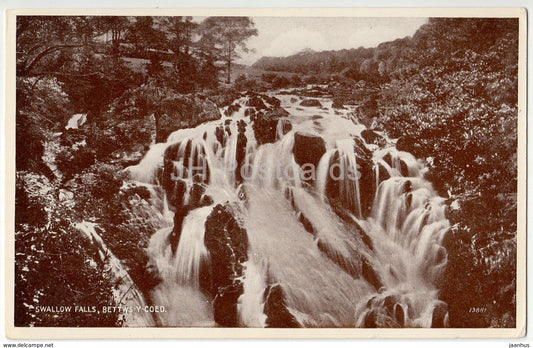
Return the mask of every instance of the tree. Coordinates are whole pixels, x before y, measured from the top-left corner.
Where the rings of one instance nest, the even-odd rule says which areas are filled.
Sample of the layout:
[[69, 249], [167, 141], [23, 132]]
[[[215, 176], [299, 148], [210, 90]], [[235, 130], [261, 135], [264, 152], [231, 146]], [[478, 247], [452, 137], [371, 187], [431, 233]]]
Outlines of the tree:
[[209, 17], [202, 22], [201, 27], [202, 41], [212, 47], [217, 54], [217, 56], [225, 62], [227, 67], [227, 83], [231, 83], [231, 66], [233, 61], [239, 57], [237, 48], [244, 52], [249, 52], [246, 43], [247, 39], [258, 34], [258, 30], [254, 28], [254, 23], [252, 19], [248, 17]]
[[17, 77], [48, 76], [60, 77], [69, 74], [76, 74], [75, 68], [89, 55], [94, 53], [95, 39], [105, 31], [93, 17], [85, 16], [19, 16], [17, 20], [16, 44], [17, 50]]

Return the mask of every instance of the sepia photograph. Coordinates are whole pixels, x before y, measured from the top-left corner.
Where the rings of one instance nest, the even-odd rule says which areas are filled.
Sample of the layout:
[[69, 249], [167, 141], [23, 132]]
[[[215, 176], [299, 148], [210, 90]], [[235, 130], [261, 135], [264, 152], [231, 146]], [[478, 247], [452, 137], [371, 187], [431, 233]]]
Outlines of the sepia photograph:
[[[458, 333], [467, 337], [515, 337], [525, 335], [525, 84], [525, 12], [518, 9], [483, 14], [464, 10], [461, 16], [442, 15], [437, 11], [422, 11], [417, 15], [362, 16], [355, 11], [288, 12], [280, 9], [269, 11], [177, 11], [71, 14], [51, 11], [40, 13], [10, 13], [13, 79], [7, 81], [12, 97], [12, 150], [13, 201], [5, 203], [14, 210], [7, 238], [6, 320], [18, 337], [30, 337], [30, 330], [64, 328], [181, 328], [164, 335], [188, 337], [187, 330], [201, 328], [200, 337], [220, 328], [255, 328], [262, 338], [283, 327], [282, 336], [303, 335], [316, 329], [340, 329], [339, 336], [376, 335], [387, 332], [397, 336], [444, 335], [452, 329], [481, 329]], [[53, 336], [53, 331], [37, 331], [41, 337]]]

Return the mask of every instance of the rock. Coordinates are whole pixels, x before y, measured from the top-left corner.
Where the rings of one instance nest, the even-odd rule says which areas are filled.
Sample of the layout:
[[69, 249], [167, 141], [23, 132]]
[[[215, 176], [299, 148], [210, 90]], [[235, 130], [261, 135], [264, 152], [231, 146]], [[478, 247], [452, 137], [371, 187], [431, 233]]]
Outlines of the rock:
[[405, 325], [405, 312], [402, 305], [398, 303], [396, 303], [394, 307], [394, 317], [400, 327], [404, 327]]
[[[277, 128], [278, 122], [285, 116], [280, 116], [275, 114], [284, 113], [280, 111], [282, 110], [286, 113], [285, 109], [282, 109], [277, 112], [273, 111], [267, 115], [261, 112], [255, 115], [253, 119], [253, 128], [256, 140], [259, 146], [266, 143], [274, 143], [277, 139]], [[283, 125], [283, 130], [284, 134], [292, 129], [292, 125], [286, 120], [283, 120]]]
[[151, 194], [148, 188], [144, 186], [140, 186], [134, 185], [124, 189], [123, 192], [128, 196], [132, 195], [136, 195], [141, 199], [148, 201], [150, 200], [151, 196]]
[[242, 294], [243, 290], [242, 285], [232, 285], [227, 287], [219, 289], [219, 292], [215, 298], [213, 303], [214, 315], [215, 322], [216, 322], [220, 325], [227, 327], [237, 327], [239, 323], [238, 318], [238, 312], [237, 305], [239, 296]]
[[377, 145], [381, 148], [385, 147], [386, 145], [386, 141], [384, 137], [372, 130], [366, 129], [361, 132], [361, 136], [367, 144], [373, 144]]
[[86, 136], [83, 131], [76, 129], [66, 129], [61, 133], [60, 138], [60, 144], [64, 146], [72, 147], [74, 144], [82, 142], [86, 139]]
[[172, 180], [172, 184], [164, 189], [167, 195], [167, 199], [170, 206], [176, 209], [182, 206], [184, 202], [184, 196], [187, 190], [187, 185], [185, 181], [181, 179]]
[[200, 98], [186, 95], [177, 95], [171, 100], [166, 100], [167, 109], [161, 114], [157, 123], [157, 140], [161, 142], [166, 140], [171, 133], [179, 129], [186, 128], [191, 128], [208, 121], [216, 120], [221, 118], [220, 112], [215, 104], [207, 100], [201, 100]]
[[385, 297], [383, 304], [388, 314], [392, 315], [393, 313], [395, 304], [397, 304], [399, 300], [399, 296], [395, 295], [389, 295]]
[[241, 105], [237, 103], [229, 106], [228, 107], [225, 111], [225, 115], [227, 116], [231, 116], [234, 113], [238, 111], [241, 107]]
[[293, 152], [295, 160], [300, 166], [307, 164], [312, 164], [316, 169], [321, 158], [325, 153], [326, 151], [325, 143], [323, 139], [319, 136], [312, 135], [299, 132], [294, 133], [294, 143]]
[[295, 103], [299, 100], [295, 97], [291, 97], [290, 101], [291, 103]]
[[[326, 195], [330, 201], [330, 205], [338, 204], [358, 217], [359, 213], [357, 209], [356, 202], [350, 197], [343, 197], [341, 189], [347, 180], [352, 181], [359, 180], [360, 205], [362, 218], [368, 216], [370, 213], [374, 198], [374, 189], [375, 183], [374, 165], [371, 152], [367, 149], [362, 140], [358, 138], [354, 138], [354, 153], [356, 156], [357, 172], [355, 173], [348, 171], [342, 180], [341, 170], [338, 164], [340, 164], [340, 155], [338, 149], [330, 159], [329, 168], [333, 168], [331, 177], [327, 180], [326, 189]], [[341, 178], [341, 180], [335, 180], [330, 178]]]
[[246, 151], [247, 139], [245, 134], [246, 128], [246, 123], [241, 119], [238, 124], [238, 131], [239, 133], [237, 137], [236, 152], [236, 158], [237, 164], [235, 171], [235, 183], [238, 184], [242, 182], [242, 175], [241, 171], [244, 160], [246, 155]]
[[302, 224], [305, 230], [311, 234], [315, 236], [316, 232], [312, 224], [305, 216], [302, 212], [299, 212], [298, 215], [298, 219]]
[[290, 115], [290, 113], [283, 108], [279, 107], [278, 108], [270, 109], [267, 111], [265, 111], [266, 116], [272, 118], [277, 118], [286, 117]]
[[431, 327], [434, 328], [445, 328], [446, 326], [445, 320], [448, 313], [448, 308], [446, 303], [442, 302], [438, 302], [435, 306], [433, 310]]
[[365, 328], [376, 328], [378, 327], [377, 322], [377, 314], [375, 310], [370, 310], [365, 316], [363, 326]]
[[299, 105], [301, 106], [308, 107], [322, 107], [322, 105], [318, 99], [303, 99], [305, 100], [301, 101]]
[[345, 109], [344, 105], [339, 101], [338, 100], [334, 100], [332, 104], [332, 108], [337, 109]]
[[363, 242], [370, 250], [374, 250], [374, 246], [372, 240], [365, 231], [361, 228], [359, 230], [361, 238]]
[[254, 108], [246, 108], [245, 111], [244, 115], [245, 117], [249, 117], [253, 115], [256, 112]]
[[218, 324], [226, 326], [235, 326], [237, 315], [237, 299], [241, 295], [243, 290], [239, 280], [243, 274], [243, 268], [242, 263], [247, 260], [248, 240], [246, 230], [240, 226], [234, 215], [232, 210], [229, 205], [223, 205], [219, 204], [213, 210], [206, 220], [204, 242], [210, 256], [209, 280], [208, 284], [203, 284], [204, 290], [214, 297], [219, 299], [214, 302], [215, 318]]
[[382, 288], [383, 284], [376, 272], [372, 267], [369, 262], [365, 259], [363, 259], [362, 262], [362, 276], [372, 285], [377, 289]]
[[392, 168], [393, 168], [392, 160], [392, 156], [390, 152], [387, 152], [383, 157], [382, 159]]
[[353, 137], [354, 143], [354, 152], [357, 156], [357, 157], [367, 161], [371, 160], [372, 156], [372, 152], [366, 147], [366, 145], [362, 139], [358, 137]]
[[422, 148], [422, 147], [414, 137], [404, 135], [398, 139], [396, 143], [396, 147], [399, 151], [403, 151], [411, 153], [416, 156], [417, 152], [418, 154]]
[[264, 295], [265, 300], [264, 311], [267, 317], [266, 322], [266, 327], [273, 328], [297, 328], [301, 327], [300, 323], [296, 319], [289, 311], [286, 306], [284, 293], [280, 284], [269, 285], [265, 290]]
[[380, 183], [384, 181], [389, 179], [391, 177], [389, 173], [385, 167], [380, 163], [377, 164], [378, 167], [378, 171], [377, 175], [379, 175], [378, 181]]
[[258, 96], [254, 96], [250, 98], [249, 98], [247, 102], [246, 101], [246, 106], [253, 107], [254, 107], [258, 110], [267, 109], [267, 107], [263, 100], [263, 99]]
[[200, 205], [201, 206], [208, 206], [213, 204], [214, 202], [213, 198], [211, 196], [207, 195], [204, 194], [201, 200]]
[[190, 210], [189, 206], [178, 206], [176, 210], [174, 217], [174, 225], [171, 233], [168, 238], [170, 243], [172, 252], [175, 253], [178, 246], [182, 228], [183, 221], [186, 216]]
[[448, 257], [448, 255], [447, 251], [444, 247], [440, 246], [439, 245], [437, 253], [435, 257], [435, 264], [441, 264], [447, 261]]
[[[400, 174], [403, 176], [409, 176], [409, 170], [407, 165], [404, 160], [400, 160]], [[383, 160], [392, 168], [394, 168], [392, 156], [390, 152], [388, 152], [384, 157], [383, 155]]]
[[271, 105], [276, 108], [278, 108], [281, 106], [281, 102], [278, 98], [274, 97], [266, 96], [268, 95], [262, 95], [263, 99]]
[[[319, 250], [325, 254], [328, 258], [339, 266], [349, 274], [355, 278], [359, 277], [360, 273], [358, 271], [356, 266], [351, 258], [348, 258], [339, 253], [336, 249], [323, 240], [319, 238], [317, 240], [317, 246]], [[355, 255], [357, 252], [353, 250]]]
[[224, 135], [224, 129], [222, 126], [218, 126], [215, 130], [215, 136], [218, 142], [224, 147], [226, 142], [226, 139]]
[[200, 207], [200, 203], [202, 199], [203, 194], [204, 194], [206, 189], [204, 185], [198, 183], [194, 183], [191, 188], [190, 192], [189, 201], [189, 205], [192, 209]]
[[357, 169], [359, 176], [359, 187], [361, 203], [361, 212], [364, 217], [368, 216], [370, 213], [374, 199], [375, 191], [374, 163], [372, 160], [372, 154], [366, 147], [360, 138], [354, 138], [355, 143], [354, 152], [357, 156]]

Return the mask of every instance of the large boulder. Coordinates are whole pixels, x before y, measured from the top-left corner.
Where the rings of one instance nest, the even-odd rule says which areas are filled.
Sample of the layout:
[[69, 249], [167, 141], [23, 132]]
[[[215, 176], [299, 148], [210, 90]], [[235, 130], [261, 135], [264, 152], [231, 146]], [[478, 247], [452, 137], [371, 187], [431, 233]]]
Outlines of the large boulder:
[[217, 323], [225, 327], [236, 327], [239, 325], [238, 316], [238, 310], [237, 306], [239, 298], [243, 292], [243, 288], [242, 284], [234, 284], [220, 289], [213, 302], [214, 318]]
[[296, 319], [289, 311], [286, 305], [284, 292], [280, 284], [269, 285], [265, 290], [264, 295], [265, 302], [264, 307], [264, 312], [267, 316], [266, 323], [266, 327], [273, 328], [296, 328], [301, 327], [300, 323]]
[[258, 96], [253, 96], [249, 98], [246, 103], [246, 106], [253, 107], [254, 107], [258, 110], [267, 109], [267, 107], [262, 98]]
[[[359, 137], [354, 137], [354, 153], [356, 157], [357, 170], [356, 177], [346, 174], [343, 179], [339, 180], [328, 179], [326, 186], [326, 194], [332, 205], [337, 204], [357, 215], [357, 214], [352, 197], [343, 197], [342, 190], [347, 181], [353, 181], [358, 180], [360, 199], [361, 215], [364, 217], [369, 216], [374, 198], [375, 187], [374, 166], [372, 159], [372, 154], [366, 147], [363, 141]], [[338, 149], [330, 159], [329, 168], [340, 163], [340, 155]], [[338, 178], [340, 174], [340, 169], [333, 167], [333, 175]]]
[[336, 100], [333, 101], [332, 106], [333, 109], [345, 109], [344, 105], [340, 101], [336, 99]]
[[235, 104], [229, 105], [225, 111], [225, 115], [227, 116], [231, 116], [234, 113], [238, 111], [241, 107], [241, 105], [237, 103]]
[[372, 266], [367, 260], [363, 259], [362, 262], [362, 275], [364, 279], [365, 279], [378, 290], [383, 286], [383, 283], [379, 276]]
[[404, 135], [399, 138], [396, 143], [396, 147], [399, 151], [403, 151], [411, 153], [415, 155], [421, 154], [420, 153], [422, 149], [422, 146], [418, 141], [416, 138], [409, 136]]
[[310, 107], [322, 107], [322, 105], [318, 99], [305, 99], [301, 101], [299, 105], [301, 106]]
[[386, 141], [384, 137], [373, 130], [366, 129], [361, 132], [361, 136], [367, 144], [374, 144], [379, 146], [382, 148], [386, 145]]
[[205, 229], [204, 242], [210, 256], [210, 264], [209, 275], [203, 277], [209, 279], [209, 282], [202, 284], [205, 290], [215, 299], [214, 303], [215, 321], [219, 324], [225, 326], [237, 326], [237, 300], [242, 293], [243, 289], [240, 279], [243, 275], [243, 262], [247, 261], [248, 243], [248, 239], [246, 231], [239, 223], [234, 215], [232, 208], [228, 204], [224, 205], [219, 204], [213, 210], [206, 220]]
[[301, 167], [305, 164], [312, 164], [316, 169], [318, 166], [318, 164], [322, 156], [325, 154], [326, 150], [325, 141], [319, 136], [310, 134], [306, 134], [301, 132], [296, 132], [294, 135], [294, 143], [293, 152], [295, 160]]
[[279, 98], [267, 96], [266, 95], [262, 97], [271, 105], [276, 108], [279, 108], [281, 105], [281, 100], [277, 99]]
[[431, 327], [434, 328], [445, 328], [446, 326], [446, 316], [448, 313], [448, 308], [446, 303], [442, 302], [438, 302], [435, 306], [432, 313], [432, 322]]
[[236, 148], [236, 162], [237, 160], [235, 174], [236, 184], [241, 183], [242, 181], [242, 175], [241, 171], [246, 155], [247, 136], [245, 135], [247, 123], [242, 120], [239, 120], [238, 125], [238, 132]]
[[186, 95], [177, 95], [170, 100], [165, 101], [164, 110], [159, 118], [157, 126], [157, 136], [158, 140], [165, 141], [171, 133], [179, 129], [195, 127], [200, 124], [209, 121], [220, 119], [221, 115], [216, 105], [208, 100], [203, 100], [197, 97]]
[[292, 126], [288, 120], [284, 119], [289, 114], [284, 108], [277, 108], [279, 109], [270, 110], [266, 113], [260, 112], [252, 116], [254, 134], [258, 145], [269, 143], [274, 143], [277, 139], [277, 130], [278, 122], [282, 122], [282, 126], [283, 134], [285, 134], [291, 130]]

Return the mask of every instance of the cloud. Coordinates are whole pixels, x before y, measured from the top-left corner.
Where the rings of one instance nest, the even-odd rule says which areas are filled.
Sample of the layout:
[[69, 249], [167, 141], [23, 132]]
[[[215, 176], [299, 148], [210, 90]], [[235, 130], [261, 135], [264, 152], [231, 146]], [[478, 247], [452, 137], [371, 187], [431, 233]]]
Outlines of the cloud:
[[277, 36], [270, 44], [270, 46], [264, 52], [271, 56], [287, 56], [298, 52], [305, 48], [310, 48], [317, 51], [329, 49], [327, 43], [323, 35], [319, 32], [310, 30], [300, 27], [290, 30]]

